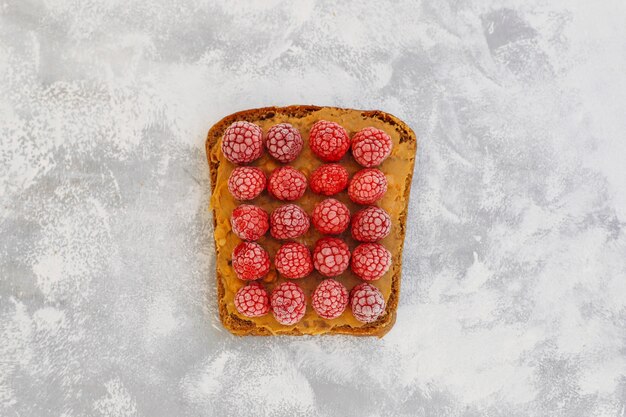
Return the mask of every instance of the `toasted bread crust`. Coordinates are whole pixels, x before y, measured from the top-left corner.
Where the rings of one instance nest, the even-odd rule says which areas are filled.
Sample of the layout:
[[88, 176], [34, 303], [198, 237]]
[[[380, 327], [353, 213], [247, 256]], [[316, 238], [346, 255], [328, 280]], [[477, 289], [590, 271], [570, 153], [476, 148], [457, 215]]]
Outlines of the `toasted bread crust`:
[[[268, 119], [279, 113], [292, 118], [300, 118], [329, 107], [321, 107], [309, 105], [293, 105], [285, 107], [269, 107], [245, 110], [226, 116], [210, 128], [206, 142], [206, 150], [210, 170], [211, 186], [214, 191], [216, 185], [220, 161], [211, 159], [212, 149], [219, 144], [220, 139], [227, 127], [237, 120], [245, 120], [251, 122]], [[327, 334], [347, 334], [357, 336], [376, 336], [381, 337], [389, 331], [395, 322], [399, 296], [401, 276], [401, 267], [392, 277], [392, 287], [385, 314], [373, 323], [359, 327], [354, 327], [346, 325], [332, 328]], [[220, 318], [225, 328], [234, 334], [242, 336], [247, 335], [269, 336], [274, 334], [267, 329], [256, 325], [253, 321], [243, 319], [228, 312], [223, 279], [218, 269], [216, 278], [219, 309]], [[400, 143], [408, 142], [415, 145], [411, 148], [417, 150], [417, 142], [415, 134], [404, 122], [392, 115], [378, 110], [372, 111], [360, 111], [361, 117], [366, 118], [378, 119], [397, 131], [400, 136]], [[403, 240], [399, 248], [403, 248], [405, 228], [412, 175], [412, 168], [411, 173], [406, 179], [405, 195], [403, 197], [406, 203], [404, 209], [400, 214], [400, 225]], [[297, 329], [287, 329], [276, 334], [285, 335], [304, 335]], [[402, 249], [393, 255], [393, 261], [400, 265], [402, 261]], [[213, 209], [213, 226], [216, 227], [216, 213]], [[329, 108], [339, 110], [351, 110], [351, 109]]]

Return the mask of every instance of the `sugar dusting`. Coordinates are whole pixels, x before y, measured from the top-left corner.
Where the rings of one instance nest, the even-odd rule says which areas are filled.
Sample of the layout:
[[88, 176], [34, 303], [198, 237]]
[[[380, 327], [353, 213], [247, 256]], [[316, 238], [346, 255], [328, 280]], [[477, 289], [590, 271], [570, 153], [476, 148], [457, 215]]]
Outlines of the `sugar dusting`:
[[[623, 164], [626, 96], [624, 2], [490, 2], [478, 4], [404, 1], [372, 10], [352, 2], [259, 2], [236, 4], [168, 1], [125, 3], [64, 1], [52, 2], [7, 2], [0, 7], [0, 415], [126, 416], [217, 415], [369, 415], [624, 416], [626, 396], [626, 303], [625, 168]], [[233, 338], [219, 324], [215, 302], [208, 173], [202, 144], [207, 128], [221, 117], [242, 108], [296, 103], [381, 108], [406, 120], [421, 138], [411, 200], [400, 305], [396, 327], [382, 340], [348, 338]]]

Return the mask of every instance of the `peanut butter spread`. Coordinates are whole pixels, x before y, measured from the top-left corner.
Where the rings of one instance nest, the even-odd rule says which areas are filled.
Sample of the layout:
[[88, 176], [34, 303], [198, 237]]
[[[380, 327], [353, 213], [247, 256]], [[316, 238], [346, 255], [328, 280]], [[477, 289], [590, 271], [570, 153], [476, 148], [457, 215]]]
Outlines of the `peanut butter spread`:
[[[407, 198], [413, 167], [416, 144], [413, 140], [400, 143], [400, 134], [393, 126], [375, 118], [364, 118], [359, 111], [333, 108], [322, 108], [301, 118], [295, 118], [280, 114], [264, 120], [248, 120], [257, 124], [266, 132], [273, 125], [285, 122], [290, 123], [299, 130], [304, 140], [303, 150], [296, 160], [289, 164], [302, 172], [309, 178], [312, 171], [323, 163], [313, 154], [308, 145], [309, 130], [316, 121], [325, 120], [337, 122], [345, 128], [350, 136], [365, 127], [372, 126], [385, 131], [394, 140], [391, 154], [379, 167], [387, 177], [388, 189], [383, 198], [376, 203], [390, 214], [392, 221], [391, 233], [380, 242], [392, 253], [393, 265], [381, 279], [370, 283], [378, 287], [388, 302], [392, 288], [392, 277], [400, 275], [404, 226], [401, 222], [405, 217], [408, 204]], [[316, 334], [327, 333], [334, 327], [349, 325], [355, 328], [365, 326], [353, 317], [349, 305], [339, 318], [328, 320], [320, 318], [310, 306], [310, 296], [315, 288], [325, 278], [315, 270], [307, 277], [292, 281], [302, 287], [307, 297], [307, 310], [303, 319], [295, 325], [285, 326], [278, 323], [270, 313], [261, 318], [248, 318], [239, 314], [233, 304], [234, 295], [246, 282], [237, 278], [231, 266], [231, 254], [235, 246], [241, 241], [231, 230], [230, 220], [233, 209], [240, 204], [228, 191], [227, 181], [235, 166], [222, 156], [219, 143], [210, 150], [209, 158], [213, 162], [219, 162], [217, 177], [211, 199], [211, 205], [215, 214], [215, 239], [217, 255], [217, 277], [222, 280], [228, 313], [252, 322], [274, 334], [287, 333], [295, 329], [304, 334]], [[299, 204], [310, 216], [315, 204], [328, 197], [314, 194], [308, 188], [303, 197], [292, 203]], [[285, 203], [272, 198], [264, 191], [260, 196], [245, 204], [255, 204], [270, 213], [278, 206]], [[250, 165], [260, 167], [267, 175], [281, 165], [265, 152], [261, 158]], [[257, 242], [269, 252], [272, 261], [282, 242], [272, 238], [269, 232]], [[349, 291], [363, 281], [348, 269], [346, 273], [334, 278], [344, 284]], [[283, 281], [272, 264], [269, 275], [261, 279], [269, 294], [276, 284]], [[315, 243], [322, 235], [312, 226], [304, 236], [295, 240], [305, 244], [312, 250]], [[351, 175], [361, 168], [348, 152], [340, 162]], [[346, 203], [353, 216], [362, 206], [355, 204], [348, 197], [346, 190], [332, 197]], [[352, 238], [349, 227], [340, 237], [346, 241], [352, 251], [359, 243]]]

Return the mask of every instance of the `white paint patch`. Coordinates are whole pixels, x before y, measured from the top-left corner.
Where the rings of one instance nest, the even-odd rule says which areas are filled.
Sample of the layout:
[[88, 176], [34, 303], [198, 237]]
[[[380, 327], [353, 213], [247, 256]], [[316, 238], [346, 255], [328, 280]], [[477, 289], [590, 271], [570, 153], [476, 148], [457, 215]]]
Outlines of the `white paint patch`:
[[225, 352], [221, 352], [216, 358], [208, 363], [203, 372], [196, 386], [190, 387], [191, 391], [196, 393], [197, 396], [205, 396], [209, 398], [214, 398], [218, 395], [221, 388], [219, 377], [224, 373], [224, 370], [229, 360], [234, 357]]
[[176, 328], [179, 323], [174, 315], [174, 307], [171, 300], [164, 296], [160, 296], [155, 299], [148, 314], [148, 324], [147, 322], [148, 331], [158, 336], [166, 335]]
[[104, 417], [128, 417], [137, 416], [137, 407], [133, 398], [120, 379], [113, 379], [105, 383], [106, 394], [94, 403], [94, 410], [100, 415]]
[[460, 292], [474, 292], [478, 290], [491, 278], [493, 274], [484, 263], [479, 260], [477, 252], [473, 252], [474, 262], [467, 270], [464, 280], [461, 285]]
[[44, 296], [51, 297], [59, 283], [64, 279], [63, 259], [59, 254], [49, 253], [40, 257], [33, 267], [33, 271], [37, 278], [37, 285]]
[[353, 361], [352, 354], [352, 349], [350, 345], [341, 341], [329, 341], [329, 343], [322, 345], [313, 340], [293, 342], [293, 346], [295, 350], [299, 367], [305, 367], [317, 377], [332, 383], [355, 383], [354, 379], [358, 377], [360, 370], [360, 366]]
[[[315, 396], [310, 384], [307, 379], [303, 374], [293, 367], [287, 367], [262, 376], [244, 384], [244, 389], [249, 389], [256, 401], [263, 403], [265, 408], [269, 410], [292, 410], [300, 414], [305, 414], [314, 412], [315, 408]], [[280, 396], [275, 394], [280, 392]]]
[[[201, 409], [222, 402], [231, 413], [240, 414], [253, 409], [261, 415], [297, 415], [311, 413], [315, 408], [315, 394], [306, 377], [293, 365], [285, 366], [281, 356], [287, 352], [275, 351], [270, 353], [262, 360], [251, 360], [243, 356], [225, 352], [221, 352], [196, 371], [185, 377], [182, 384], [189, 399]], [[269, 363], [273, 364], [268, 368], [264, 367]]]
[[54, 334], [61, 328], [67, 327], [67, 323], [64, 311], [51, 307], [45, 307], [34, 312], [33, 318], [37, 331], [45, 331]]
[[[226, 351], [222, 351], [215, 356], [205, 361], [205, 363], [195, 369], [182, 380], [181, 385], [185, 394], [193, 403], [198, 404], [202, 407], [206, 407], [217, 399], [224, 388], [221, 381], [225, 370], [228, 365], [232, 366], [236, 360], [238, 356]], [[232, 372], [231, 368], [228, 373]]]
[[479, 402], [499, 392], [507, 392], [507, 403], [522, 404], [532, 399], [535, 392], [532, 386], [532, 368], [521, 364], [525, 352], [532, 350], [537, 340], [537, 334], [533, 331], [525, 332], [517, 326], [501, 326], [491, 329], [485, 328], [467, 329], [463, 327], [462, 321], [478, 321], [470, 315], [485, 317], [484, 313], [479, 309], [472, 312], [466, 309], [459, 312], [454, 304], [441, 304], [419, 307], [404, 307], [400, 309], [402, 321], [412, 321], [411, 330], [400, 333], [391, 333], [384, 339], [390, 352], [399, 352], [398, 356], [403, 359], [402, 367], [395, 376], [402, 386], [411, 386], [417, 383], [423, 390], [430, 391], [429, 385], [435, 384], [435, 388], [447, 387], [465, 403]]

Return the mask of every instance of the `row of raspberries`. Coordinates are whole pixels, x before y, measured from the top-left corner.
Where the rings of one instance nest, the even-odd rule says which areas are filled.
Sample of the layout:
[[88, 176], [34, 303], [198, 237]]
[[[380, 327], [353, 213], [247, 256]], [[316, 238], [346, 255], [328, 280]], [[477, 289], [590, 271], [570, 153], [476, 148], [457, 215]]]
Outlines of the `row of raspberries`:
[[[234, 233], [244, 241], [256, 241], [269, 230], [272, 237], [282, 240], [298, 238], [306, 233], [310, 226], [309, 216], [302, 208], [294, 204], [286, 204], [278, 207], [270, 215], [260, 207], [246, 204], [242, 204], [233, 210], [231, 218], [231, 226]], [[314, 227], [322, 233], [328, 235], [338, 235], [345, 231], [351, 223], [351, 235], [360, 242], [375, 242], [385, 238], [391, 231], [391, 220], [389, 215], [384, 209], [374, 206], [365, 207], [351, 217], [350, 212], [346, 205], [337, 200], [330, 198], [317, 204], [313, 210], [312, 219]]]
[[[222, 140], [221, 149], [225, 157], [234, 164], [243, 165], [253, 162], [262, 155], [264, 146], [272, 157], [282, 163], [288, 163], [296, 159], [303, 147], [303, 139], [298, 129], [288, 123], [283, 123], [272, 126], [268, 131], [264, 141], [262, 127], [246, 121], [236, 121], [225, 130]], [[351, 147], [353, 157], [362, 166], [368, 168], [379, 166], [390, 154], [392, 147], [392, 141], [388, 134], [381, 130], [373, 127], [366, 127], [355, 134], [351, 140], [346, 130], [338, 123], [322, 120], [313, 125], [309, 133], [309, 143], [312, 151], [322, 160], [328, 162], [338, 162], [347, 152]]]
[[[290, 279], [300, 279], [309, 275], [314, 268], [322, 275], [328, 277], [336, 277], [346, 271], [349, 266], [356, 275], [367, 281], [379, 280], [389, 269], [391, 265], [391, 254], [383, 245], [376, 243], [364, 243], [357, 246], [351, 254], [347, 244], [340, 239], [331, 237], [323, 237], [316, 242], [312, 254], [304, 244], [296, 242], [288, 242], [281, 246], [275, 255], [274, 264], [278, 272], [284, 277]], [[268, 274], [270, 267], [270, 256], [257, 242], [242, 242], [234, 248], [232, 255], [232, 265], [238, 278], [249, 281], [259, 279]]]
[[235, 168], [228, 179], [228, 189], [235, 199], [242, 201], [252, 200], [261, 194], [266, 188], [271, 196], [283, 201], [294, 201], [303, 196], [308, 184], [314, 193], [329, 196], [339, 193], [347, 187], [350, 199], [357, 204], [372, 204], [382, 198], [387, 190], [388, 184], [385, 174], [377, 168], [364, 168], [353, 175], [352, 179], [348, 180], [348, 171], [339, 164], [326, 164], [319, 167], [311, 173], [309, 185], [305, 174], [290, 166], [283, 166], [275, 169], [270, 175], [268, 180], [262, 170], [256, 167], [242, 166]]
[[[383, 313], [385, 309], [385, 300], [380, 290], [368, 283], [363, 283], [354, 287], [349, 294], [345, 286], [334, 279], [326, 279], [319, 284], [314, 291], [311, 298], [311, 304], [315, 312], [321, 317], [327, 319], [334, 319], [342, 315], [349, 303], [353, 315], [359, 322], [370, 323], [378, 319]], [[247, 317], [260, 317], [265, 315], [271, 310], [276, 320], [283, 325], [294, 325], [304, 317], [306, 310], [306, 297], [301, 287], [292, 282], [284, 282], [278, 285], [269, 296], [264, 286], [256, 281], [241, 288], [235, 295], [234, 304], [239, 313]]]

